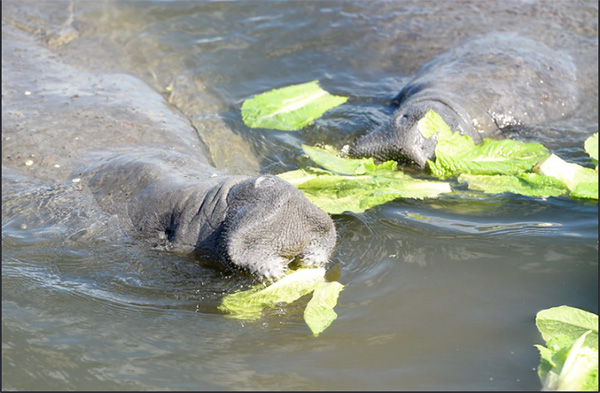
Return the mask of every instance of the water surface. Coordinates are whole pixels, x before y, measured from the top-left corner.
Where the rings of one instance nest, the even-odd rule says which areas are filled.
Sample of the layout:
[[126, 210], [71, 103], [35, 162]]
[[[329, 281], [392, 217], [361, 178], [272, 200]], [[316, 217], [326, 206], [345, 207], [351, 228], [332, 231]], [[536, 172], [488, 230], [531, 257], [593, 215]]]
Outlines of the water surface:
[[[116, 389], [140, 389], [433, 390], [540, 390], [536, 369], [540, 359], [534, 344], [543, 343], [533, 321], [538, 310], [564, 304], [598, 313], [598, 203], [561, 197], [544, 199], [510, 195], [455, 194], [435, 200], [397, 200], [361, 213], [334, 215], [339, 244], [329, 266], [330, 274], [345, 285], [337, 307], [338, 318], [319, 338], [313, 338], [301, 316], [306, 301], [269, 311], [261, 321], [243, 322], [226, 317], [216, 309], [222, 297], [248, 282], [243, 275], [228, 275], [183, 255], [149, 248], [119, 232], [115, 218], [105, 214], [75, 185], [35, 179], [3, 165], [2, 196], [2, 389]], [[217, 167], [239, 174], [277, 173], [301, 166], [301, 144], [329, 143], [339, 148], [386, 119], [393, 111], [388, 102], [427, 59], [465, 39], [493, 31], [519, 33], [571, 54], [580, 68], [581, 107], [567, 120], [530, 129], [522, 138], [539, 141], [566, 160], [588, 165], [582, 142], [598, 128], [598, 6], [596, 2], [465, 1], [221, 2], [156, 1], [56, 2], [3, 3], [2, 26], [15, 26], [43, 42], [62, 60], [85, 71], [127, 73], [141, 79], [161, 94], [196, 128]], [[317, 79], [331, 93], [351, 97], [347, 103], [331, 111], [301, 131], [293, 133], [247, 128], [240, 119], [241, 102], [264, 91]]]

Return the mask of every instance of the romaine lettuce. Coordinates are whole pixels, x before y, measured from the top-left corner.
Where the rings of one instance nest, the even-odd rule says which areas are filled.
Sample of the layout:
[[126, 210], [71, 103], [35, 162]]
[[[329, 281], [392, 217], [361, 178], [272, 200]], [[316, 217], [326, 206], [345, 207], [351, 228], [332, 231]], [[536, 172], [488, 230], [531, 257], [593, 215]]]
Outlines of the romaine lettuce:
[[589, 137], [588, 137], [584, 143], [584, 146], [585, 150], [592, 159], [593, 164], [596, 166], [596, 171], [598, 168], [598, 153], [599, 155], [598, 146], [598, 133], [596, 133]]
[[417, 199], [438, 197], [442, 193], [448, 193], [452, 191], [449, 183], [444, 182], [416, 179], [411, 177], [396, 169], [396, 161], [389, 161], [376, 165], [372, 158], [364, 159], [347, 159], [339, 157], [327, 150], [303, 145], [303, 150], [319, 168], [307, 168], [283, 173], [278, 176], [294, 185], [313, 203], [330, 214], [338, 214], [345, 211], [362, 212], [377, 205], [399, 198], [413, 198]]
[[306, 83], [294, 85], [264, 93], [247, 100], [242, 105], [241, 112], [244, 123], [252, 128], [262, 128], [292, 131], [301, 129], [319, 117], [328, 110], [340, 105], [347, 101], [348, 97], [335, 96], [320, 88], [317, 80]]
[[539, 197], [556, 196], [564, 194], [568, 191], [563, 183], [554, 177], [544, 176], [533, 173], [524, 173], [516, 176], [500, 175], [478, 175], [462, 174], [458, 176], [457, 180], [461, 183], [466, 183], [469, 189], [482, 191], [488, 193], [503, 193], [507, 192], [524, 195]]
[[[436, 157], [435, 161], [427, 161], [432, 175], [442, 179], [463, 174], [482, 175], [518, 175], [529, 170], [542, 159], [549, 155], [548, 150], [542, 145], [538, 143], [526, 142], [508, 139], [500, 140], [494, 140], [486, 138], [477, 146], [469, 136], [462, 136], [457, 132], [449, 134], [445, 133], [438, 134], [438, 140], [435, 150]], [[426, 116], [432, 116], [436, 113], [431, 110]]]
[[262, 315], [263, 310], [284, 303], [291, 303], [314, 291], [312, 298], [307, 305], [304, 314], [304, 319], [315, 337], [325, 330], [338, 316], [332, 309], [336, 306], [339, 293], [344, 286], [338, 282], [325, 282], [325, 268], [303, 268], [290, 273], [278, 281], [266, 287], [260, 284], [256, 285], [249, 290], [234, 293], [224, 297], [218, 309], [227, 313], [232, 318], [251, 320], [259, 319]]
[[598, 315], [567, 306], [561, 306], [541, 311], [536, 315], [536, 324], [547, 346], [535, 345], [540, 353], [540, 364], [538, 368], [538, 375], [543, 385], [543, 390], [583, 390], [598, 391]]
[[536, 173], [547, 176], [551, 176], [558, 179], [566, 185], [570, 191], [571, 197], [581, 198], [598, 199], [598, 171], [578, 165], [574, 163], [568, 163], [557, 156], [552, 154], [537, 164], [533, 169]]
[[304, 320], [316, 337], [328, 327], [337, 317], [337, 315], [333, 309], [336, 305], [339, 294], [344, 286], [338, 282], [325, 282], [315, 289], [313, 296], [309, 302], [304, 312]]
[[305, 295], [311, 292], [324, 281], [325, 269], [321, 268], [315, 268], [313, 269], [301, 269], [294, 271], [272, 284], [266, 287], [260, 284], [255, 286], [249, 290], [234, 293], [226, 296], [219, 307], [219, 309], [229, 313], [231, 317], [241, 319], [256, 319], [260, 318], [263, 309], [267, 307], [272, 307], [280, 303], [291, 303]]
[[[488, 193], [501, 193], [508, 192], [540, 197], [555, 196], [566, 194], [576, 198], [598, 199], [598, 171], [572, 163], [568, 163], [548, 151], [544, 146], [538, 143], [525, 142], [508, 139], [500, 140], [485, 139], [477, 146], [469, 136], [462, 136], [457, 132], [453, 133], [438, 114], [431, 110], [418, 123], [419, 131], [423, 136], [429, 138], [437, 134], [436, 156], [435, 161], [428, 160], [428, 164], [431, 174], [442, 179], [455, 176], [459, 182], [468, 184], [469, 189], [478, 190]], [[585, 149], [597, 163], [598, 150], [596, 134], [585, 141]]]
[[433, 135], [438, 134], [438, 139], [445, 139], [451, 136], [452, 132], [449, 126], [445, 122], [441, 116], [431, 109], [423, 118], [419, 120], [417, 124], [418, 130], [422, 136], [426, 139], [430, 139]]

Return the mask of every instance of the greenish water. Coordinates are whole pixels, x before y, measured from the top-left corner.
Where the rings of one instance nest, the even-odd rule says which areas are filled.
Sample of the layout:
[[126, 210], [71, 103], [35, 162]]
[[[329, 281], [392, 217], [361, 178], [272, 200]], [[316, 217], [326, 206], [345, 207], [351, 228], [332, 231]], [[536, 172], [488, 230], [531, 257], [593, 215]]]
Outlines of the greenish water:
[[[246, 389], [269, 390], [540, 390], [536, 370], [540, 358], [533, 344], [543, 343], [533, 321], [538, 310], [564, 304], [598, 313], [598, 203], [559, 198], [538, 199], [511, 195], [447, 196], [433, 201], [397, 200], [359, 214], [333, 215], [339, 241], [328, 270], [345, 286], [337, 306], [338, 319], [316, 339], [301, 319], [305, 302], [273, 310], [255, 323], [227, 318], [217, 310], [221, 298], [245, 283], [243, 276], [229, 276], [195, 263], [191, 257], [147, 248], [115, 230], [115, 218], [101, 212], [76, 184], [57, 187], [49, 180], [35, 180], [7, 161], [3, 138], [2, 225], [2, 390], [163, 390]], [[598, 6], [596, 2], [440, 1], [189, 2], [185, 1], [122, 2], [2, 2], [3, 44], [8, 26], [34, 36], [61, 61], [91, 73], [116, 72], [136, 76], [160, 93], [197, 129], [216, 166], [237, 173], [280, 173], [300, 166], [301, 144], [328, 143], [340, 148], [387, 118], [393, 111], [389, 103], [409, 77], [434, 55], [466, 38], [492, 31], [520, 33], [572, 54], [581, 70], [582, 106], [567, 120], [529, 130], [524, 138], [538, 141], [569, 161], [586, 164], [582, 141], [598, 129]], [[242, 122], [239, 109], [244, 100], [263, 91], [318, 79], [329, 92], [351, 99], [298, 133], [248, 129]], [[14, 109], [3, 98], [3, 131], [6, 111]], [[133, 97], [143, 106], [144, 96]]]

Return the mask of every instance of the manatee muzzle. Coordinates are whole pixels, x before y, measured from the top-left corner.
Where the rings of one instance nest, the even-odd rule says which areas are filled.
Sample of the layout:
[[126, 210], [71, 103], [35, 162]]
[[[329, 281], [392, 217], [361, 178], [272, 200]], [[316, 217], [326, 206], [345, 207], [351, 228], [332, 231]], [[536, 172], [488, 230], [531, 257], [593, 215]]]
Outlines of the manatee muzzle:
[[263, 278], [274, 280], [283, 277], [288, 264], [295, 259], [299, 259], [302, 265], [324, 266], [334, 247], [336, 240], [335, 227], [329, 215], [308, 201], [302, 193], [290, 184], [274, 176], [267, 175], [249, 179], [232, 188], [228, 197], [229, 206], [225, 224], [223, 240], [229, 264], [245, 269]]

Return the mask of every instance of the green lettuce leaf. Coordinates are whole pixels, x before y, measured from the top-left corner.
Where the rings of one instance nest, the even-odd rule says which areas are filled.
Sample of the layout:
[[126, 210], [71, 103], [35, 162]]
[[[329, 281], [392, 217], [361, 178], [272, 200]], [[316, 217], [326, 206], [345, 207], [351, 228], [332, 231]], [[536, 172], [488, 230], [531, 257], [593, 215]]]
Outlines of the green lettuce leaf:
[[350, 211], [359, 213], [380, 204], [399, 198], [411, 198], [418, 199], [438, 197], [442, 193], [448, 193], [452, 191], [449, 183], [444, 182], [415, 179], [396, 169], [396, 161], [388, 161], [378, 165], [374, 164], [373, 159], [344, 159], [325, 149], [303, 146], [303, 150], [316, 164], [327, 169], [315, 168], [307, 168], [283, 173], [278, 176], [296, 186], [311, 202], [330, 214], [337, 214]]
[[542, 175], [555, 177], [567, 186], [570, 191], [570, 196], [578, 198], [598, 199], [598, 171], [590, 168], [583, 167], [574, 163], [568, 163], [557, 156], [553, 154], [540, 162], [533, 168], [534, 172]]
[[387, 161], [381, 164], [376, 165], [373, 158], [354, 159], [338, 157], [337, 152], [331, 147], [327, 146], [323, 148], [319, 148], [302, 145], [303, 150], [315, 164], [329, 171], [343, 175], [356, 175], [369, 174], [376, 171], [387, 170], [396, 170], [398, 164], [394, 161]]
[[377, 176], [349, 177], [337, 175], [322, 175], [297, 186], [311, 202], [330, 214], [338, 214], [348, 211], [359, 213], [378, 205], [400, 198], [409, 198], [418, 199], [438, 197], [442, 193], [448, 193], [452, 191], [449, 183], [422, 180], [399, 176], [394, 179], [394, 174], [390, 172], [389, 176]]
[[279, 304], [291, 303], [314, 291], [313, 296], [308, 303], [304, 312], [304, 319], [316, 338], [324, 330], [337, 318], [337, 314], [333, 310], [336, 305], [339, 294], [344, 286], [338, 282], [325, 282], [325, 268], [303, 268], [290, 273], [278, 281], [266, 287], [260, 284], [256, 285], [249, 290], [237, 292], [224, 297], [218, 309], [227, 313], [229, 317], [246, 320], [255, 320], [261, 318], [264, 308], [272, 308]]
[[[531, 196], [544, 197], [566, 194], [576, 198], [598, 199], [598, 171], [572, 163], [568, 163], [548, 151], [544, 146], [538, 143], [530, 143], [508, 139], [502, 140], [483, 139], [482, 143], [476, 146], [470, 137], [461, 135], [457, 132], [453, 133], [441, 117], [431, 109], [418, 123], [419, 131], [426, 139], [437, 134], [436, 155], [435, 161], [428, 160], [428, 165], [432, 175], [441, 179], [456, 177], [459, 182], [468, 184], [469, 189], [483, 191], [487, 193], [501, 193], [508, 192]], [[597, 164], [598, 150], [597, 133], [585, 140], [585, 149]]]
[[542, 390], [573, 391], [598, 391], [598, 350], [584, 345], [584, 341], [591, 332], [589, 330], [574, 341], [566, 336], [558, 336], [547, 342], [548, 348], [539, 345], [535, 345], [540, 353], [540, 364], [538, 368], [538, 375], [543, 386]]
[[593, 162], [597, 170], [598, 162], [598, 153], [599, 155], [598, 146], [598, 133], [594, 134], [585, 140], [584, 146], [585, 150], [592, 159]]
[[537, 197], [558, 196], [568, 192], [566, 186], [559, 180], [553, 177], [539, 175], [534, 173], [524, 173], [517, 176], [497, 175], [476, 175], [462, 174], [458, 176], [457, 180], [461, 183], [467, 183], [469, 189], [482, 191], [486, 193], [503, 193], [507, 192]]
[[252, 128], [262, 128], [292, 131], [301, 129], [319, 117], [328, 110], [340, 105], [347, 101], [348, 97], [335, 96], [320, 88], [317, 80], [307, 83], [290, 86], [258, 95], [244, 102], [241, 109], [242, 118], [245, 124]]
[[235, 293], [225, 296], [219, 309], [228, 313], [234, 318], [251, 320], [260, 318], [264, 308], [274, 306], [281, 303], [291, 303], [300, 298], [308, 294], [324, 282], [325, 269], [321, 268], [307, 269], [297, 270], [287, 275], [278, 281], [265, 288], [264, 286], [259, 284], [248, 290]]
[[336, 305], [339, 294], [344, 286], [338, 282], [326, 282], [316, 288], [311, 299], [307, 305], [304, 314], [304, 320], [316, 337], [328, 327], [337, 317], [337, 315], [333, 309]]
[[[580, 183], [570, 192], [570, 196], [575, 198], [590, 199], [594, 199], [598, 200], [598, 194], [599, 192], [598, 183], [597, 181], [593, 183]], [[596, 175], [597, 177], [597, 172]]]
[[457, 131], [445, 139], [438, 136], [438, 142], [435, 149], [436, 155], [435, 162], [428, 161], [429, 167], [433, 175], [442, 179], [462, 174], [485, 175], [518, 175], [530, 170], [536, 164], [550, 154], [544, 146], [538, 143], [517, 141], [509, 139], [493, 140], [485, 137], [479, 145], [475, 145], [472, 139], [467, 136], [461, 136]]
[[439, 114], [432, 110], [429, 110], [423, 118], [419, 120], [417, 124], [418, 130], [425, 139], [429, 139], [430, 138], [437, 133], [439, 135], [437, 139], [445, 139], [451, 137], [452, 133], [451, 129]]
[[538, 368], [538, 375], [543, 385], [543, 390], [583, 390], [598, 391], [598, 315], [567, 306], [561, 306], [541, 311], [536, 315], [536, 324], [546, 343], [546, 347], [539, 345], [535, 345], [540, 353], [540, 364]]
[[593, 348], [598, 348], [598, 315], [582, 310], [564, 305], [562, 306], [543, 310], [537, 313], [536, 318], [536, 325], [544, 340], [548, 341], [557, 336], [564, 335], [568, 336], [571, 340], [575, 340], [588, 330], [593, 332], [586, 340], [585, 344]]

